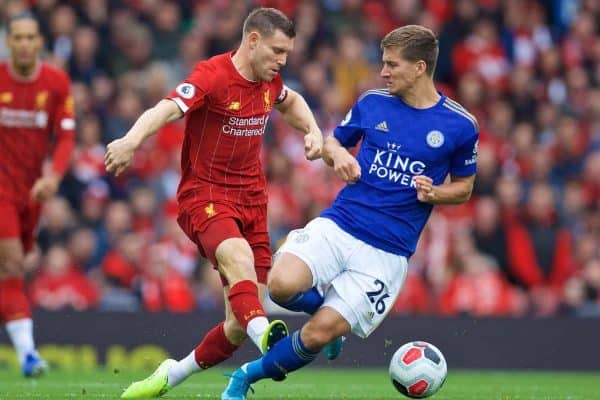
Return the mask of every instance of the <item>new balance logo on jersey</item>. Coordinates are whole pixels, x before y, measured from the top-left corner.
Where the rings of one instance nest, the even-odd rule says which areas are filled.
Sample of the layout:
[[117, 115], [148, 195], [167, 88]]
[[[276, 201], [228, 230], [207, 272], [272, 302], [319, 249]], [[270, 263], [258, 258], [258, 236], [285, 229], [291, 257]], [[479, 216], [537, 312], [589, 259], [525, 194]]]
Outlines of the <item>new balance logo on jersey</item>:
[[36, 109], [41, 109], [45, 108], [48, 97], [48, 92], [46, 91], [41, 92], [37, 93], [36, 98]]
[[383, 121], [381, 122], [375, 126], [375, 129], [381, 131], [385, 132], [389, 132], [388, 126], [386, 121]]

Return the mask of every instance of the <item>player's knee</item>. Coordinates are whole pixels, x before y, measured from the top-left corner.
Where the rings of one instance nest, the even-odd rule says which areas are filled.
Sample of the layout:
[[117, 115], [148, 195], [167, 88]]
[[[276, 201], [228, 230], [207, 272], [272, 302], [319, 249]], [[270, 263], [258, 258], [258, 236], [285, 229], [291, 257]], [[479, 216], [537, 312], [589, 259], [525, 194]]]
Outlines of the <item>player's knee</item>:
[[314, 320], [309, 320], [303, 327], [301, 331], [301, 338], [306, 348], [315, 352], [322, 350], [323, 347], [335, 339], [336, 337], [333, 329], [326, 325]]
[[287, 302], [299, 293], [307, 291], [312, 287], [313, 281], [312, 273], [306, 264], [302, 260], [295, 256], [288, 253], [284, 253], [278, 258], [270, 272], [267, 286], [269, 291], [270, 297], [279, 304]]
[[295, 289], [291, 286], [287, 278], [282, 274], [278, 274], [276, 273], [269, 276], [267, 285], [270, 297], [274, 301], [279, 304], [284, 303], [291, 299], [296, 293]]
[[219, 246], [216, 253], [216, 257], [219, 264], [219, 269], [225, 276], [231, 284], [241, 280], [248, 279], [256, 280], [256, 273], [254, 269], [254, 259], [252, 251], [247, 242], [238, 239], [236, 242], [228, 243]]

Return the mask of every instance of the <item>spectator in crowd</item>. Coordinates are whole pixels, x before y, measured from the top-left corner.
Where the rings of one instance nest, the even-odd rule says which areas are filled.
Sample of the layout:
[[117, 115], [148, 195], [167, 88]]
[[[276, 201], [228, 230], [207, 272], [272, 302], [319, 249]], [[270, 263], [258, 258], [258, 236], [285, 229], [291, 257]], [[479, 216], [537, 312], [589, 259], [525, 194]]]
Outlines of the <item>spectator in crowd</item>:
[[160, 244], [154, 244], [148, 251], [145, 261], [140, 284], [140, 290], [143, 304], [146, 310], [155, 312], [164, 310], [179, 313], [190, 312], [195, 309], [195, 297], [191, 287], [185, 276], [181, 274], [170, 264], [168, 248], [164, 245]]
[[573, 264], [572, 241], [569, 231], [559, 224], [554, 203], [554, 195], [550, 186], [546, 183], [537, 183], [531, 188], [524, 211], [521, 215], [519, 220], [513, 220], [508, 227], [508, 256], [511, 270], [520, 286], [532, 290], [532, 299], [537, 312], [547, 315], [554, 312], [559, 303], [559, 296], [566, 281], [573, 272]]
[[67, 249], [60, 245], [53, 245], [48, 250], [44, 258], [42, 270], [34, 278], [31, 284], [30, 291], [33, 304], [47, 310], [58, 310], [71, 309], [79, 311], [94, 308], [99, 302], [99, 291], [78, 265], [74, 265]]

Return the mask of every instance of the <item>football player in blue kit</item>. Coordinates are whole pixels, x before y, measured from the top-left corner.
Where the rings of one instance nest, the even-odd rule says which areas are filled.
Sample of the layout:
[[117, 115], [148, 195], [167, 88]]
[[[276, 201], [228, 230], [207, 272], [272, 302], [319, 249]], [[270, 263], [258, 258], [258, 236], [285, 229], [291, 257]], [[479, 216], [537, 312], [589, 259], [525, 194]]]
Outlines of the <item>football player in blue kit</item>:
[[[243, 400], [251, 383], [266, 378], [281, 380], [290, 372], [309, 364], [326, 345], [338, 342], [351, 332], [362, 338], [368, 337], [387, 315], [402, 288], [407, 272], [408, 259], [414, 252], [418, 239], [435, 204], [461, 204], [468, 200], [472, 191], [476, 172], [478, 129], [476, 119], [459, 104], [437, 91], [432, 80], [438, 54], [438, 41], [432, 31], [422, 26], [409, 25], [390, 31], [381, 42], [383, 66], [381, 72], [387, 88], [367, 91], [358, 100], [324, 145], [322, 157], [347, 184], [329, 208], [302, 229], [292, 231], [278, 252], [268, 283], [269, 295], [278, 304], [293, 311], [304, 311], [312, 315], [302, 328], [280, 341], [267, 353], [257, 360], [247, 363], [233, 373], [222, 396], [223, 400]], [[355, 146], [362, 140], [356, 159], [347, 149]]]

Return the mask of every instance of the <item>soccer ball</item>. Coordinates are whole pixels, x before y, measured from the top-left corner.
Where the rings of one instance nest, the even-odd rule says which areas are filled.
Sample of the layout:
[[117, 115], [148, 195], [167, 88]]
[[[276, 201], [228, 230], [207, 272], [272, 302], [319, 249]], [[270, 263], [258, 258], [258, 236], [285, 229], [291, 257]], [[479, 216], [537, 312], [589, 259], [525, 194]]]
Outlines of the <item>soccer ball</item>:
[[445, 358], [438, 348], [429, 343], [421, 341], [413, 341], [405, 344], [398, 349], [392, 357], [389, 368], [389, 374], [396, 389], [401, 393], [408, 397], [415, 398], [422, 398], [431, 396], [438, 391], [445, 381], [447, 374], [447, 366]]

